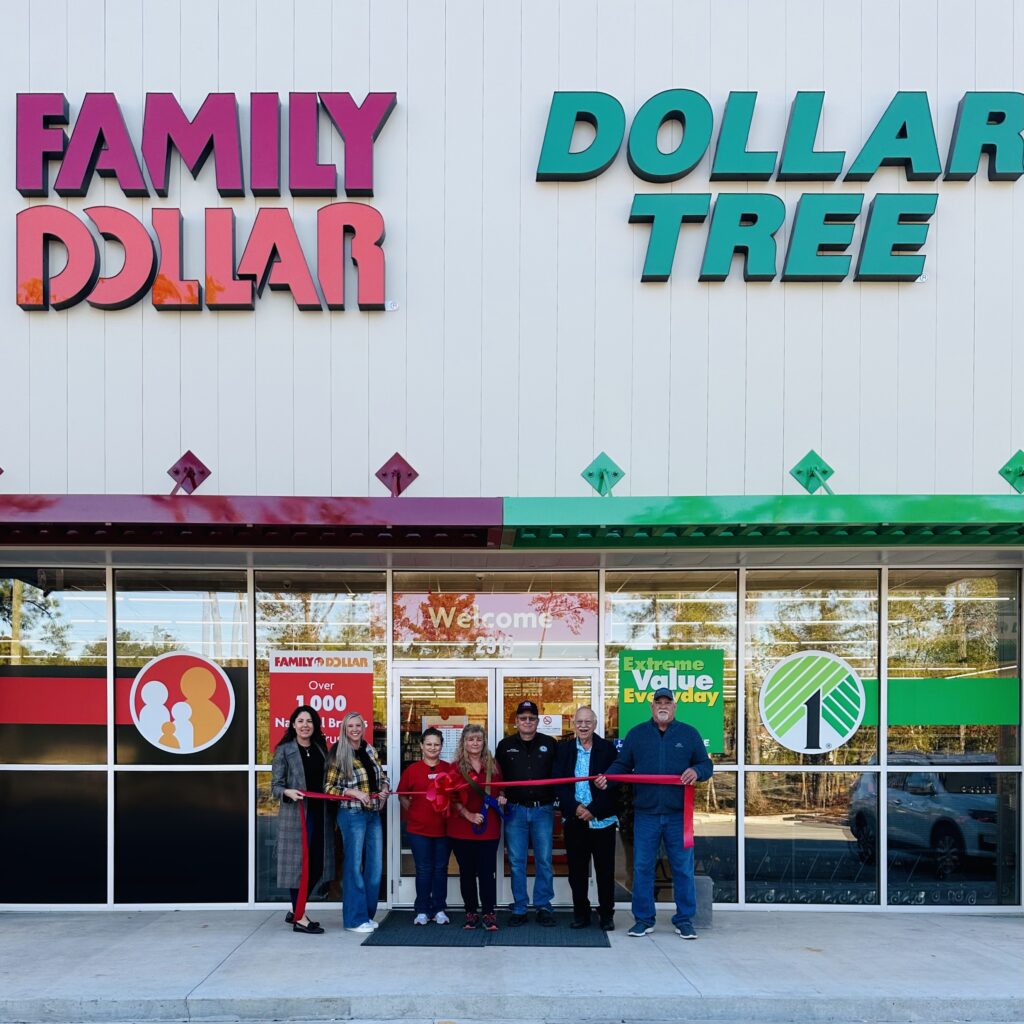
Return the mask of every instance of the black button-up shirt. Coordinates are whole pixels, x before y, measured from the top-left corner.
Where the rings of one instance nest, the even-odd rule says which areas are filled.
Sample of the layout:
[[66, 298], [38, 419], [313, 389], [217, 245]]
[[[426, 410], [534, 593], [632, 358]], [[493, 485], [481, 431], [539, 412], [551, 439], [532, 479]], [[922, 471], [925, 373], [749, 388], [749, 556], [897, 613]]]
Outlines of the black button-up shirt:
[[[505, 738], [498, 743], [495, 757], [506, 781], [523, 781], [552, 778], [557, 743], [554, 738], [538, 732], [532, 740], [524, 741], [517, 733]], [[507, 798], [511, 803], [524, 804], [536, 803], [551, 804], [556, 800], [556, 786], [523, 786], [506, 789]]]

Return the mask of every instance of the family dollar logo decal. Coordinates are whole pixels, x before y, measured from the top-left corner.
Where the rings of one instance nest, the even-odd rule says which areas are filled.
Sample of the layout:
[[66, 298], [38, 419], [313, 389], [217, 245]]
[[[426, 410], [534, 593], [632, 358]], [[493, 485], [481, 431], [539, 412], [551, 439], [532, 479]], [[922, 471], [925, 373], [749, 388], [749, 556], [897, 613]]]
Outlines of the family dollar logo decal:
[[760, 716], [771, 735], [785, 747], [799, 753], [813, 753], [835, 749], [847, 743], [859, 728], [865, 711], [866, 695], [860, 678], [850, 665], [835, 655], [818, 651], [805, 651], [789, 656], [775, 665], [762, 684], [760, 695]]
[[149, 661], [134, 678], [129, 699], [132, 719], [139, 732], [149, 743], [163, 751], [181, 755], [196, 753], [216, 743], [229, 728], [235, 709], [235, 695], [228, 677], [220, 666], [196, 654], [172, 651]]

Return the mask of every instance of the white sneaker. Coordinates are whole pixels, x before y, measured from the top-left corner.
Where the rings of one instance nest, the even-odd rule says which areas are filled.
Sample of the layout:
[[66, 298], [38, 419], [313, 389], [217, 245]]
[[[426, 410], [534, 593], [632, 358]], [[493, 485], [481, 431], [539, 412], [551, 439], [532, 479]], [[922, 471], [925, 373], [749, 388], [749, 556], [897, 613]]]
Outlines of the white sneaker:
[[441, 925], [446, 925], [450, 923], [450, 919], [444, 911], [436, 913], [433, 919], [436, 924]]
[[370, 919], [368, 923], [372, 926], [373, 930], [377, 930], [380, 926], [378, 922], [374, 919]]
[[428, 918], [425, 913], [421, 913], [416, 915], [414, 919], [413, 924], [417, 926], [426, 926], [428, 923]]
[[372, 922], [367, 921], [358, 926], [346, 928], [347, 931], [358, 933], [372, 933], [375, 929]]

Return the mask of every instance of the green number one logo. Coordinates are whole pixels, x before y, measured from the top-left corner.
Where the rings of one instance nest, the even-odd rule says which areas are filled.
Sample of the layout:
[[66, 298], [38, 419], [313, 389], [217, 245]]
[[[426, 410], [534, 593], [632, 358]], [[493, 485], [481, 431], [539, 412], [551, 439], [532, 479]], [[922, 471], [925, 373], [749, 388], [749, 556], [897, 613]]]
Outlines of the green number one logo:
[[863, 683], [853, 668], [841, 658], [822, 651], [805, 651], [791, 655], [775, 665], [762, 684], [759, 703], [762, 721], [772, 737], [788, 749], [805, 754], [821, 753], [840, 747], [849, 741], [860, 726], [865, 711], [866, 697]]

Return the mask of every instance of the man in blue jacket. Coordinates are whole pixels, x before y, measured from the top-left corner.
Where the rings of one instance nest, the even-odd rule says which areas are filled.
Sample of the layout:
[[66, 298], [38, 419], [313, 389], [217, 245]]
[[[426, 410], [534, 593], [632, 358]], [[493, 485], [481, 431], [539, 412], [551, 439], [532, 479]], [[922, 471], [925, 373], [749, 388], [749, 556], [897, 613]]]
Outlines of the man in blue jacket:
[[[692, 920], [696, 913], [696, 895], [694, 877], [694, 850], [684, 848], [683, 819], [683, 788], [657, 784], [635, 784], [634, 789], [634, 869], [632, 911], [636, 923], [627, 931], [630, 936], [641, 937], [653, 932], [655, 923], [654, 872], [662, 840], [671, 865], [676, 912], [672, 919], [676, 931], [683, 939], [697, 939]], [[607, 770], [607, 774], [678, 774], [681, 783], [686, 786], [711, 778], [713, 767], [700, 734], [690, 725], [675, 720], [675, 700], [672, 691], [663, 687], [653, 693], [651, 720], [636, 726], [628, 733], [617, 759]], [[607, 781], [602, 774], [594, 783], [604, 789]]]

